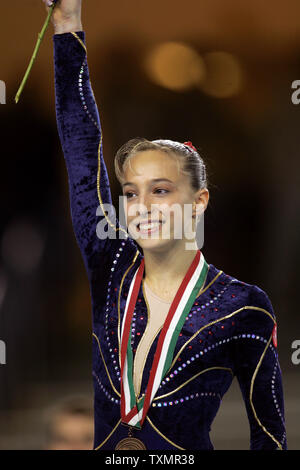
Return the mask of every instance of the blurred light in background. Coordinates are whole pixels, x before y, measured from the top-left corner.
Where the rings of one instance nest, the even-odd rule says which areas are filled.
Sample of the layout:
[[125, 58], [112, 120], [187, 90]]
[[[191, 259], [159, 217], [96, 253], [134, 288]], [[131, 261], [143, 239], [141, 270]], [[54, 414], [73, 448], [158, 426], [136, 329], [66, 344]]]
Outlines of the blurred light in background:
[[7, 264], [8, 266], [18, 273], [23, 274], [29, 273], [37, 267], [41, 259], [44, 249], [44, 241], [38, 228], [30, 220], [22, 219], [17, 219], [9, 224], [4, 233], [1, 244], [1, 250], [3, 259]]
[[94, 426], [94, 421], [92, 401], [90, 394], [82, 395], [77, 395], [68, 395], [58, 400], [44, 412], [45, 423], [47, 427], [48, 440], [45, 450], [90, 450], [93, 448]]
[[201, 89], [206, 94], [216, 98], [226, 98], [237, 94], [241, 91], [243, 79], [243, 75], [239, 61], [233, 54], [222, 51], [217, 51], [204, 54], [202, 58], [198, 52], [189, 45], [179, 42], [165, 42], [153, 48], [146, 58], [144, 64], [146, 72], [152, 81], [161, 86], [176, 91], [184, 91], [197, 87]]
[[226, 98], [237, 94], [241, 91], [243, 80], [243, 76], [240, 64], [237, 58], [230, 53], [219, 51], [207, 53], [203, 56], [205, 64], [206, 72], [205, 79], [199, 83], [201, 90], [212, 97], [219, 98]]
[[183, 91], [194, 87], [204, 79], [205, 75], [205, 66], [203, 60], [199, 54], [190, 46], [180, 42], [166, 42], [155, 47], [146, 58], [145, 63], [145, 68], [148, 75], [155, 83], [163, 87], [176, 91]]

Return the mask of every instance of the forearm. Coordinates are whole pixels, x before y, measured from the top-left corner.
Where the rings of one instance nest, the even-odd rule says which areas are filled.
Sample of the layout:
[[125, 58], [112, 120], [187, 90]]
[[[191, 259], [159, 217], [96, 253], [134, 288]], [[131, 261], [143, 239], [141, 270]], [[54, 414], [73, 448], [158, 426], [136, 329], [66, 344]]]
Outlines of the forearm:
[[266, 293], [254, 285], [250, 293], [247, 305], [236, 320], [236, 341], [234, 346], [235, 372], [242, 392], [246, 407], [251, 431], [251, 449], [255, 450], [266, 449], [287, 449], [284, 415], [284, 399], [281, 373], [274, 330], [276, 319], [271, 302]]
[[93, 171], [97, 166], [97, 143], [99, 143], [101, 135], [100, 121], [98, 111], [90, 83], [86, 52], [85, 39], [85, 34], [82, 30], [75, 32], [70, 32], [53, 36], [54, 48], [55, 83], [55, 94], [56, 114], [58, 130], [66, 162], [69, 171], [75, 177], [76, 171], [82, 170]]
[[[238, 379], [245, 403], [251, 431], [251, 450], [258, 450], [277, 449], [279, 450], [287, 448], [286, 433], [284, 417], [284, 401], [281, 371], [275, 349], [271, 344], [265, 354], [262, 353], [258, 361], [248, 362], [247, 367], [244, 371], [240, 371], [238, 375]], [[242, 355], [247, 346], [239, 350]]]

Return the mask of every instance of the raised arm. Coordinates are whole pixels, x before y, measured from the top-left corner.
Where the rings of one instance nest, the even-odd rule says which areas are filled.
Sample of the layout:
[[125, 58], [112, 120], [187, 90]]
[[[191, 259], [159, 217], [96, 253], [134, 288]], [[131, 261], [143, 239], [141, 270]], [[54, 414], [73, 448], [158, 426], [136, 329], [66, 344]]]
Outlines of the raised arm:
[[242, 312], [240, 316], [236, 315], [236, 337], [234, 354], [235, 358], [235, 371], [245, 403], [250, 426], [251, 443], [249, 447], [253, 450], [265, 450], [272, 449], [283, 450], [287, 448], [284, 411], [284, 401], [281, 371], [278, 356], [277, 345], [276, 320], [272, 305], [266, 293], [254, 284], [249, 295], [248, 304]]
[[[106, 167], [103, 157], [102, 135], [99, 115], [89, 76], [85, 38], [85, 33], [82, 29], [81, 16], [81, 0], [59, 0], [53, 12], [52, 22], [54, 27], [53, 43], [54, 47], [55, 85], [55, 94], [57, 126], [68, 173], [71, 213], [76, 238], [82, 253], [87, 270], [91, 270], [104, 257], [104, 253], [112, 252], [109, 239], [120, 238], [119, 222], [113, 213], [106, 212], [106, 205], [112, 205], [110, 187]], [[98, 228], [102, 218], [110, 237], [103, 238]], [[47, 0], [42, 0], [48, 5]]]

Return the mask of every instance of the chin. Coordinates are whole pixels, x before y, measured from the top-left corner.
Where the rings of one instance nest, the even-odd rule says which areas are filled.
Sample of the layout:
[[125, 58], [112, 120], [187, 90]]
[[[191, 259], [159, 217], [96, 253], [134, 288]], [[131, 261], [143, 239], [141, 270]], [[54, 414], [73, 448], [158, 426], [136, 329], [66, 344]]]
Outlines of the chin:
[[174, 239], [165, 239], [159, 238], [161, 239], [137, 239], [136, 241], [141, 248], [144, 250], [161, 252], [169, 250], [174, 246], [181, 242], [182, 242], [182, 240]]
[[143, 250], [148, 249], [155, 249], [160, 248], [166, 245], [166, 242], [170, 242], [170, 240], [156, 239], [142, 239], [140, 238], [135, 241], [138, 243], [138, 244]]

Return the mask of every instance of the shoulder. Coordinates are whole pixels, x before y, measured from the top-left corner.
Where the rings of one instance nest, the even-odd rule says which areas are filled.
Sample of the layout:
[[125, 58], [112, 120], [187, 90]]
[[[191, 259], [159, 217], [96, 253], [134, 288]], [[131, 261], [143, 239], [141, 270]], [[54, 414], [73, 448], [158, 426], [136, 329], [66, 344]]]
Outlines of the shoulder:
[[274, 324], [276, 317], [272, 303], [267, 292], [257, 285], [248, 283], [229, 274], [215, 267], [215, 266], [211, 264], [209, 265], [210, 277], [212, 279], [217, 276], [215, 282], [211, 286], [212, 288], [214, 284], [216, 289], [221, 289], [223, 303], [228, 314], [237, 312], [239, 317], [245, 321], [261, 322]]

